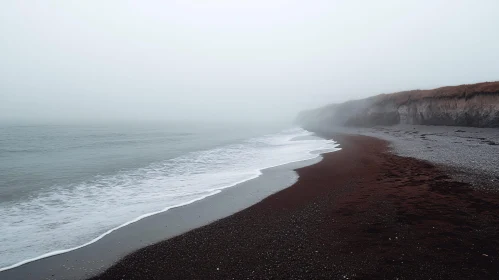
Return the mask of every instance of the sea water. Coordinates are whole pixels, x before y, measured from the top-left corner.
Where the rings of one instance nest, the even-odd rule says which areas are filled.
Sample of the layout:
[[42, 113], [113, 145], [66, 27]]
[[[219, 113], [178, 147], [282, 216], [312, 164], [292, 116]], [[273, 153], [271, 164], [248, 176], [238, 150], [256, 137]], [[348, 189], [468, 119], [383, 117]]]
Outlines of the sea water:
[[14, 267], [30, 261], [75, 249], [91, 243], [118, 228], [147, 216], [190, 203], [218, 193], [222, 190], [259, 176], [262, 169], [317, 157], [322, 152], [333, 151], [337, 148], [333, 141], [310, 137], [311, 133], [299, 128], [284, 129], [280, 126], [218, 125], [176, 123], [160, 124], [141, 124], [45, 125], [0, 125], [0, 271]]

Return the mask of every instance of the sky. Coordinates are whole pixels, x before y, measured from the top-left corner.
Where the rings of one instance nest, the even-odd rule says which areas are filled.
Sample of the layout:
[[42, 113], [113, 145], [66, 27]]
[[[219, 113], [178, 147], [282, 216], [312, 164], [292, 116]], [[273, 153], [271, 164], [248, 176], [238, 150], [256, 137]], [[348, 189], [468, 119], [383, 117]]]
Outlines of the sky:
[[402, 90], [435, 88], [441, 86], [499, 80], [499, 0], [464, 1], [398, 1], [271, 0], [125, 1], [66, 1], [34, 1], [1, 0], [0, 5], [0, 121], [157, 120], [173, 121], [181, 120], [269, 122], [291, 120], [301, 110], [338, 102]]

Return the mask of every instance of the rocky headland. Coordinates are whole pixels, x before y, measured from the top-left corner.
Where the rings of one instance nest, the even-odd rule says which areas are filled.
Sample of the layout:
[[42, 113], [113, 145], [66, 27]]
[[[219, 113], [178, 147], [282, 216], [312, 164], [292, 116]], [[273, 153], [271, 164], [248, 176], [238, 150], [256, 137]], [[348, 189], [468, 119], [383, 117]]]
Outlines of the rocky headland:
[[303, 127], [314, 130], [321, 127], [334, 125], [338, 126], [369, 127], [379, 125], [392, 125], [399, 124], [422, 125], [466, 126], [475, 127], [499, 127], [499, 82], [487, 82], [475, 84], [443, 87], [429, 90], [415, 90], [386, 94], [382, 94], [364, 99], [348, 101], [340, 104], [332, 104], [319, 108], [302, 112], [298, 115], [297, 122]]

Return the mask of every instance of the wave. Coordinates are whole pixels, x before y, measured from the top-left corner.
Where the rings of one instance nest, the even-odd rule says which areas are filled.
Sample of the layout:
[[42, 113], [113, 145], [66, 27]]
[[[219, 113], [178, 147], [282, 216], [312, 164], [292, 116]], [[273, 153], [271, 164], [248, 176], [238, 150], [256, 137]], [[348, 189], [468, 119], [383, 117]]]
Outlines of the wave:
[[[173, 208], [184, 206], [217, 194], [222, 190], [259, 177], [264, 169], [315, 158], [322, 153], [338, 150], [334, 141], [307, 137], [313, 134], [298, 127], [278, 133], [250, 139], [234, 144], [203, 151], [191, 152], [179, 157], [154, 164], [133, 171], [121, 172], [112, 176], [97, 176], [90, 181], [68, 186], [55, 186], [50, 190], [20, 203], [0, 206], [6, 217], [0, 223], [0, 244], [5, 248], [0, 248], [0, 255], [11, 260], [0, 260], [0, 271], [11, 269], [36, 260], [64, 253], [84, 247], [97, 241], [116, 230], [150, 216], [167, 211]], [[12, 264], [14, 259], [21, 260]]]

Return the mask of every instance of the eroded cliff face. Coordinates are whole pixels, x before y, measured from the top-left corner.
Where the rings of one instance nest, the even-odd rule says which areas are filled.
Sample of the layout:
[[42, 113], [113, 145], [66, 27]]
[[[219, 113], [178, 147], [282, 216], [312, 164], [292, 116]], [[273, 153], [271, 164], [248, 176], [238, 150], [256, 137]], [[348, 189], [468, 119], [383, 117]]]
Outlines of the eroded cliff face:
[[499, 93], [495, 95], [487, 94], [476, 95], [469, 99], [464, 98], [426, 99], [421, 100], [402, 105], [398, 109], [398, 113], [400, 117], [400, 123], [407, 124], [438, 125], [464, 126], [485, 127], [499, 127]]
[[365, 99], [330, 105], [318, 109], [302, 112], [298, 117], [298, 123], [305, 127], [313, 128], [327, 125], [364, 126], [406, 124], [486, 127], [499, 127], [499, 82], [447, 87], [431, 90], [420, 90], [380, 95]]

